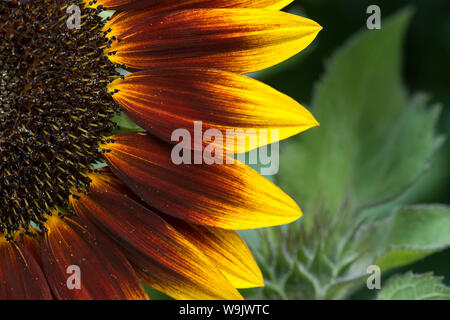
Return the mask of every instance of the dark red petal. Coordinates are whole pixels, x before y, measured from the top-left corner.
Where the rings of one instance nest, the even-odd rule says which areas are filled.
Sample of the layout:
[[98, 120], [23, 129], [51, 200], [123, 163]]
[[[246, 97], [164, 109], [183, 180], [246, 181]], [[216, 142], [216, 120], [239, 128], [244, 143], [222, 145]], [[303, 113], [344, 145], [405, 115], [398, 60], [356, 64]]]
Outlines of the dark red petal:
[[16, 242], [7, 242], [1, 235], [0, 242], [0, 300], [10, 299], [21, 300], [48, 300], [52, 299], [52, 295], [44, 275], [39, 265], [35, 260], [31, 253], [20, 243]]
[[[87, 222], [77, 218], [67, 218], [63, 219], [53, 215], [46, 223], [48, 230], [41, 239], [41, 252], [45, 273], [53, 292], [57, 298], [66, 300], [78, 299], [82, 300], [91, 299], [121, 300], [126, 299], [137, 300], [148, 299], [131, 265], [115, 245]], [[75, 268], [79, 268], [81, 288], [68, 287], [76, 283], [75, 278], [76, 273]]]
[[175, 298], [184, 299], [237, 299], [241, 298], [240, 294], [210, 261], [194, 246], [160, 217], [125, 195], [118, 193], [113, 190], [103, 188], [104, 184], [97, 182], [102, 179], [94, 174], [90, 176], [93, 181], [88, 195], [80, 195], [79, 201], [71, 197], [71, 204], [78, 214], [88, 218], [100, 226], [125, 248], [130, 259], [144, 274], [148, 274], [145, 278], [153, 287]]
[[190, 165], [182, 164], [178, 165], [174, 164], [171, 158], [171, 145], [164, 143], [145, 133], [127, 133], [112, 137], [116, 141], [105, 146], [110, 152], [105, 154], [113, 173], [123, 181], [135, 194], [152, 207], [165, 213], [194, 223], [234, 230], [257, 228], [283, 224], [294, 221], [301, 216], [301, 211], [293, 200], [275, 185], [249, 167], [240, 163], [232, 164], [196, 164]]
[[32, 237], [28, 235], [24, 235], [20, 240], [20, 241], [24, 246], [33, 256], [38, 264], [40, 265], [41, 269], [43, 268], [42, 263], [40, 249], [40, 243], [39, 238], [40, 240], [40, 234], [36, 234], [36, 237]]

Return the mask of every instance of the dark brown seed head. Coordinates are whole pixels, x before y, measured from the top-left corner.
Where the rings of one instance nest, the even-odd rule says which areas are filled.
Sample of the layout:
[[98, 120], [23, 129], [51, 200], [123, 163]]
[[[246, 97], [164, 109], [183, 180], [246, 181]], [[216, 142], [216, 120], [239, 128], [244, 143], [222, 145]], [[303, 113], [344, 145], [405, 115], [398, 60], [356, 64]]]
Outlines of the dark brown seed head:
[[[1, 0], [0, 5], [0, 232], [11, 238], [17, 231], [28, 232], [32, 221], [41, 228], [50, 208], [67, 206], [67, 201], [71, 191], [86, 192], [91, 181], [85, 174], [94, 168], [90, 166], [102, 157], [99, 146], [114, 126], [110, 119], [118, 109], [106, 87], [116, 74], [115, 68], [103, 54], [103, 50], [109, 43], [102, 30], [104, 23], [98, 15], [101, 8], [95, 9], [85, 8], [80, 1], [44, 0]], [[69, 15], [66, 11], [73, 3], [81, 8], [81, 29], [69, 29], [67, 22]]]

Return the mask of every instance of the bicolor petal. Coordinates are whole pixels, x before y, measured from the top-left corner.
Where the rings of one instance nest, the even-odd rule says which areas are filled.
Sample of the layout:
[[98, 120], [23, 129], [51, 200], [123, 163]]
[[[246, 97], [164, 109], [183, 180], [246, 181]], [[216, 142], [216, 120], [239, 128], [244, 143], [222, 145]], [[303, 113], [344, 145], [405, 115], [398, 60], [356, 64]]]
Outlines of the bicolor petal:
[[2, 235], [0, 238], [0, 300], [52, 300], [51, 292], [41, 268], [33, 256], [21, 243], [14, 241], [7, 242]]
[[192, 224], [172, 217], [167, 217], [166, 219], [172, 226], [192, 243], [198, 247], [221, 271], [236, 288], [247, 288], [263, 286], [264, 282], [261, 272], [253, 258], [252, 254], [245, 243], [235, 231]]
[[166, 69], [154, 69], [131, 74], [122, 79], [118, 79], [109, 85], [109, 89], [117, 92], [112, 96], [123, 108], [129, 117], [141, 127], [169, 142], [177, 129], [189, 130], [191, 137], [194, 137], [194, 129], [201, 121], [202, 141], [200, 146], [186, 145], [187, 148], [199, 148], [210, 145], [212, 149], [223, 150], [232, 153], [241, 153], [285, 139], [298, 133], [318, 125], [311, 113], [294, 100], [259, 81], [232, 73], [218, 70], [194, 68], [170, 68]]
[[237, 299], [241, 298], [240, 294], [205, 255], [193, 244], [160, 217], [126, 195], [122, 194], [110, 189], [104, 189], [101, 183], [95, 183], [103, 178], [94, 174], [92, 187], [88, 195], [80, 195], [80, 199], [72, 199], [71, 203], [77, 213], [93, 221], [111, 235], [126, 251], [129, 258], [151, 284], [155, 288], [177, 299]]
[[294, 0], [166, 0], [158, 3], [153, 4], [142, 10], [137, 10], [117, 12], [108, 23], [105, 24], [104, 30], [112, 29], [108, 36], [118, 36], [132, 27], [144, 22], [150, 18], [162, 13], [179, 10], [188, 9], [213, 8], [256, 8], [272, 10], [279, 10], [291, 3]]
[[113, 63], [124, 64], [130, 68], [139, 69], [174, 66], [204, 67], [225, 70], [243, 74], [267, 68], [287, 59], [302, 50], [312, 42], [321, 28], [316, 22], [299, 16], [277, 11], [258, 9], [198, 9], [194, 10], [183, 10], [156, 16], [128, 30], [120, 36], [120, 41], [114, 41], [111, 46], [106, 52]]
[[140, 9], [163, 2], [165, 0], [94, 0], [84, 0], [85, 5], [94, 8], [101, 6], [106, 9], [113, 10], [131, 10]]
[[[234, 160], [227, 158], [232, 164], [184, 164], [176, 165], [171, 156], [171, 145], [164, 143], [145, 133], [126, 133], [111, 137], [115, 141], [103, 147], [111, 152], [104, 153], [112, 171], [122, 181], [138, 196], [152, 207], [165, 213], [193, 223], [235, 230], [257, 228], [278, 225], [294, 221], [301, 216], [301, 211], [293, 200], [275, 185], [249, 167]], [[207, 161], [211, 160], [205, 153], [202, 158], [201, 152], [194, 152], [192, 156], [194, 160]]]
[[117, 247], [90, 224], [78, 218], [66, 218], [62, 219], [54, 215], [46, 222], [47, 232], [43, 234], [41, 241], [41, 252], [45, 274], [56, 298], [60, 300], [88, 300], [92, 299], [99, 300], [120, 300], [124, 299], [135, 300], [144, 300], [148, 298], [137, 277], [132, 267]]

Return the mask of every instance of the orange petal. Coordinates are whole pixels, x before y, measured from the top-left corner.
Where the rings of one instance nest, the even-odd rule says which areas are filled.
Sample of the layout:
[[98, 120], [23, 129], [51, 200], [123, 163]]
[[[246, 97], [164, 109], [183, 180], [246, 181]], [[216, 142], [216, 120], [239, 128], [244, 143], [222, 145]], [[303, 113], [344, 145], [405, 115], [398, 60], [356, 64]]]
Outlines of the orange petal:
[[63, 219], [53, 215], [46, 223], [48, 230], [41, 239], [41, 251], [45, 273], [53, 292], [58, 299], [79, 299], [83, 300], [92, 299], [120, 300], [125, 299], [135, 300], [148, 299], [132, 267], [123, 255], [114, 244], [90, 225], [78, 218], [67, 218]]
[[216, 264], [221, 271], [236, 288], [248, 288], [262, 286], [264, 285], [263, 277], [250, 251], [245, 243], [235, 231], [211, 227], [202, 226], [191, 224], [175, 218], [167, 217], [166, 220], [179, 232], [188, 240], [196, 246], [212, 261]]
[[123, 64], [135, 69], [146, 69], [156, 67], [179, 66], [202, 67], [232, 71], [238, 73], [248, 73], [269, 67], [285, 60], [302, 50], [312, 42], [322, 28], [312, 20], [282, 12], [260, 9], [195, 9], [178, 11], [153, 17], [145, 22], [132, 28], [120, 35], [121, 41], [114, 41], [111, 47], [106, 51], [113, 63]]
[[105, 25], [104, 30], [112, 29], [111, 33], [109, 33], [109, 36], [118, 36], [132, 27], [141, 23], [150, 18], [162, 13], [172, 11], [186, 9], [215, 8], [257, 8], [275, 10], [279, 10], [291, 3], [294, 0], [168, 0], [152, 5], [142, 10], [136, 10], [120, 12], [116, 13], [109, 22]]
[[135, 193], [152, 207], [165, 213], [194, 223], [234, 230], [256, 228], [278, 225], [294, 221], [301, 216], [301, 212], [295, 202], [280, 189], [255, 171], [247, 166], [240, 163], [234, 164], [220, 164], [176, 165], [172, 162], [170, 145], [162, 142], [145, 133], [128, 133], [111, 137], [116, 141], [104, 147], [112, 151], [104, 154], [113, 173], [117, 176]]
[[175, 298], [182, 299], [237, 299], [241, 298], [240, 294], [210, 261], [190, 242], [168, 224], [160, 217], [125, 195], [118, 193], [111, 189], [105, 189], [95, 181], [103, 179], [94, 175], [90, 176], [94, 180], [88, 195], [80, 195], [80, 200], [72, 199], [71, 203], [78, 214], [89, 218], [104, 229], [126, 249], [130, 260], [140, 269], [151, 275], [151, 285], [157, 289]]
[[44, 275], [39, 265], [35, 260], [31, 253], [20, 243], [16, 242], [7, 242], [0, 234], [0, 300], [10, 299], [21, 300], [51, 300], [52, 296]]
[[[120, 90], [112, 96], [117, 102], [121, 104], [128, 116], [141, 127], [169, 142], [174, 131], [179, 128], [186, 128], [194, 138], [194, 121], [202, 121], [203, 132], [210, 129], [220, 130], [223, 139], [210, 138], [205, 134], [202, 146], [209, 146], [219, 149], [225, 148], [234, 153], [242, 153], [289, 137], [317, 125], [317, 122], [308, 110], [289, 97], [254, 79], [228, 72], [217, 70], [193, 68], [171, 68], [167, 69], [156, 69], [134, 73], [116, 81], [108, 86], [111, 91]], [[227, 130], [231, 130], [236, 133], [237, 139], [227, 145], [225, 139]], [[276, 135], [271, 129], [276, 129]]]

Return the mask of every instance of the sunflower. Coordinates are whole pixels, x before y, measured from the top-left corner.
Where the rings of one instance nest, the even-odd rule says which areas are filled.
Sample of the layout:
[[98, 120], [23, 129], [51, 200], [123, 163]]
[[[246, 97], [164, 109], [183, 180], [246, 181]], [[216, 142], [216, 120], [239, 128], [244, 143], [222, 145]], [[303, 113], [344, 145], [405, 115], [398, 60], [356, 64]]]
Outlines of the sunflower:
[[[234, 230], [257, 228], [289, 223], [301, 217], [301, 211], [292, 199], [255, 171], [239, 162], [230, 165], [186, 164], [176, 165], [171, 160], [171, 133], [178, 128], [192, 129], [194, 121], [201, 120], [205, 129], [279, 129], [279, 139], [284, 139], [317, 125], [312, 115], [298, 103], [268, 86], [244, 75], [276, 64], [294, 55], [312, 42], [322, 27], [311, 20], [279, 11], [292, 1], [286, 0], [116, 0], [89, 1], [35, 0], [31, 1], [1, 0], [0, 8], [0, 299], [147, 299], [142, 282], [176, 299], [242, 299], [236, 288], [263, 286], [261, 273], [246, 245]], [[113, 134], [117, 127], [112, 118], [124, 111], [143, 131]], [[79, 28], [69, 28], [68, 19], [73, 6], [79, 7]], [[255, 144], [236, 146], [241, 153], [272, 142], [259, 140]], [[112, 17], [104, 19], [98, 15], [106, 9], [116, 10]], [[126, 77], [118, 73], [118, 68], [130, 71]], [[202, 147], [213, 142], [204, 140]]]

